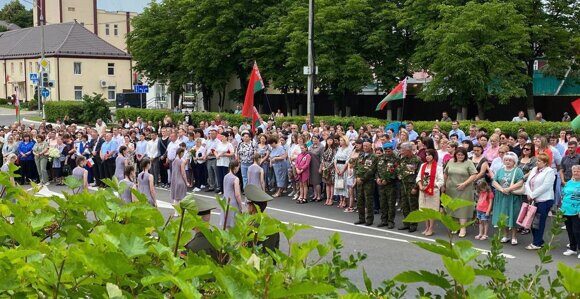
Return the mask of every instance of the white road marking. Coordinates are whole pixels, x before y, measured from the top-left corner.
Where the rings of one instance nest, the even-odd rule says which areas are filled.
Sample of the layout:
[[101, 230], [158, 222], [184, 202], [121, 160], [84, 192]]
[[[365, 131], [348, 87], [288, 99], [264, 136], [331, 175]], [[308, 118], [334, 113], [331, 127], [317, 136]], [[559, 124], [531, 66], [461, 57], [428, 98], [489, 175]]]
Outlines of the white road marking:
[[[375, 227], [363, 226], [357, 226], [352, 223], [344, 221], [323, 217], [297, 212], [281, 209], [269, 207], [268, 209], [284, 213], [293, 214], [304, 217], [317, 219], [340, 224], [378, 231], [384, 233], [388, 233], [410, 238], [431, 242], [435, 242], [435, 240], [428, 238], [397, 232], [380, 229]], [[404, 243], [410, 243], [409, 240], [384, 236], [362, 233], [346, 230], [310, 225], [312, 228], [321, 230], [330, 231], [372, 238], [387, 240]], [[38, 193], [37, 195], [49, 197], [54, 195], [59, 197], [64, 198], [64, 195], [51, 191], [44, 185]], [[175, 210], [171, 203], [161, 200], [157, 200], [158, 208]], [[488, 250], [474, 247], [474, 249], [479, 251], [483, 254], [487, 254], [491, 251]], [[515, 256], [508, 254], [502, 253], [502, 256], [511, 259], [515, 259]], [[215, 197], [210, 196], [197, 193], [198, 196], [214, 199]], [[215, 215], [220, 215], [220, 212], [211, 212]], [[97, 188], [89, 188], [94, 190]], [[161, 190], [165, 188], [157, 188]], [[28, 189], [30, 192], [32, 189]]]

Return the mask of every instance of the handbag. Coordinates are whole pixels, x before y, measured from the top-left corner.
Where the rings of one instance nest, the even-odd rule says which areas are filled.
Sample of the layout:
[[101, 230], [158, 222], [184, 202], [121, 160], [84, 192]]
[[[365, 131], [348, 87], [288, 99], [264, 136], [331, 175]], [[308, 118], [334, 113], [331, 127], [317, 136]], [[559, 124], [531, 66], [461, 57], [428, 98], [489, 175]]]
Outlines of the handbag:
[[518, 216], [516, 223], [526, 229], [530, 229], [534, 220], [537, 209], [537, 208], [532, 201], [532, 204], [524, 203], [523, 203]]
[[[517, 195], [525, 195], [525, 182], [522, 186], [517, 189], [511, 191], [512, 194]], [[514, 182], [515, 176], [516, 171], [514, 169], [514, 172], [512, 176], [512, 181], [511, 179], [510, 187], [512, 186]]]
[[344, 189], [345, 187], [345, 183], [344, 178], [337, 178], [335, 182], [335, 188], [340, 189]]

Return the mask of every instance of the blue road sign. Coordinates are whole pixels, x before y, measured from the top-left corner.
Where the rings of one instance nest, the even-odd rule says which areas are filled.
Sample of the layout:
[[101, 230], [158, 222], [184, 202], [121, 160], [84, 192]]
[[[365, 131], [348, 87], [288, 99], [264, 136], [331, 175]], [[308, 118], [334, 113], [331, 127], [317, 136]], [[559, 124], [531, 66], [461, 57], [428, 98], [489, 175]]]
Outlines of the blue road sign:
[[45, 88], [43, 88], [41, 92], [42, 97], [46, 98], [49, 97], [50, 93], [49, 89]]
[[36, 73], [29, 73], [29, 79], [32, 81], [38, 81], [38, 74]]
[[146, 85], [134, 85], [134, 92], [137, 93], [148, 93], [149, 91], [149, 87]]

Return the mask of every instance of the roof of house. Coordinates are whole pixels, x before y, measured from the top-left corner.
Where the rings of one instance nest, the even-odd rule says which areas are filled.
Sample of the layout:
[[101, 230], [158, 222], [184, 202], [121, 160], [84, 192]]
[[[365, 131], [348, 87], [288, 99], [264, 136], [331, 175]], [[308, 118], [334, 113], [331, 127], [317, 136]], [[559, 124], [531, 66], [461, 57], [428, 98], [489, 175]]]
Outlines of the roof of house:
[[[123, 51], [108, 43], [90, 31], [80, 24], [75, 22], [69, 22], [44, 26], [45, 54], [46, 57], [75, 57], [100, 58], [131, 59], [131, 55]], [[42, 31], [41, 27], [32, 27], [22, 29], [4, 32], [0, 33], [0, 59], [31, 58], [40, 57], [41, 51], [41, 41]]]
[[21, 29], [21, 27], [15, 24], [11, 23], [1, 20], [0, 21], [0, 26], [7, 28], [7, 30], [14, 30]]

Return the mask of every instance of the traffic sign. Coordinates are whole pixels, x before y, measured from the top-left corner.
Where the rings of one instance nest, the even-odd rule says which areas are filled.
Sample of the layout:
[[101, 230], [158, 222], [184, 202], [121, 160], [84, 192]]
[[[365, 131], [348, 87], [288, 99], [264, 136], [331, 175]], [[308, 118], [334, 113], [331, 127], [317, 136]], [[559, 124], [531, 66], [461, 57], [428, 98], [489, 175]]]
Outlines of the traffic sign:
[[148, 93], [149, 91], [149, 87], [146, 85], [134, 85], [134, 92], [137, 93]]
[[42, 58], [38, 60], [40, 61], [38, 62], [40, 66], [44, 69], [46, 69], [48, 67], [49, 63], [47, 59]]
[[45, 88], [43, 88], [41, 92], [42, 97], [46, 98], [49, 97], [50, 93], [49, 89]]
[[29, 79], [34, 82], [34, 81], [38, 81], [38, 74], [36, 73], [29, 73]]

